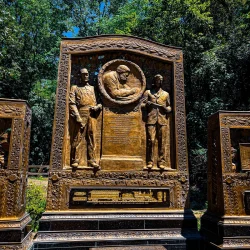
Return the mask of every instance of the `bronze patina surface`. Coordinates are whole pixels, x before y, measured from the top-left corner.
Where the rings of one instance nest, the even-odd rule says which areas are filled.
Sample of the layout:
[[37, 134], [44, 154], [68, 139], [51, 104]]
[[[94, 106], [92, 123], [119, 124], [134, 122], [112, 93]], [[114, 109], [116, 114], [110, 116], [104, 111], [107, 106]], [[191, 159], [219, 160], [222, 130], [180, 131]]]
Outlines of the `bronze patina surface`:
[[249, 195], [250, 191], [249, 165], [250, 157], [249, 151], [250, 135], [250, 112], [220, 111], [209, 118], [208, 125], [208, 212], [203, 216], [202, 221], [201, 229], [206, 238], [208, 246], [207, 250], [214, 245], [221, 249], [235, 249], [237, 248], [250, 249], [250, 241], [249, 237], [250, 231]]
[[30, 216], [25, 211], [25, 207], [26, 203], [25, 194], [27, 182], [27, 175], [29, 151], [30, 132], [31, 124], [31, 110], [25, 101], [20, 100], [0, 99], [0, 249], [27, 249], [31, 244], [31, 233], [30, 228], [28, 225], [31, 221]]
[[[157, 228], [171, 228], [171, 232], [163, 231], [160, 237], [166, 242], [180, 240], [181, 248], [186, 245], [182, 232], [182, 227], [188, 228], [191, 235], [196, 236], [196, 221], [189, 209], [189, 191], [185, 112], [183, 69], [183, 57], [181, 49], [160, 44], [136, 37], [115, 35], [107, 35], [80, 39], [63, 39], [61, 47], [52, 147], [46, 211], [40, 222], [41, 229], [36, 240], [37, 245], [52, 241], [57, 245], [75, 241], [74, 233], [78, 230], [88, 230], [83, 234], [79, 234], [78, 242], [84, 245], [88, 241], [94, 241], [108, 245], [108, 243], [122, 240], [132, 246], [140, 238], [145, 241], [157, 238]], [[118, 235], [112, 230], [121, 229]], [[162, 221], [161, 212], [166, 215]], [[131, 237], [131, 243], [127, 242]]]
[[[87, 68], [82, 68], [80, 71], [81, 75], [81, 79], [78, 85], [72, 85], [69, 95], [69, 111], [70, 117], [74, 120], [71, 122], [72, 126], [69, 129], [71, 133], [71, 151], [70, 155], [71, 159], [71, 167], [76, 168], [84, 161], [82, 159], [83, 153], [80, 151], [87, 152], [87, 160], [86, 165], [93, 169], [99, 170], [99, 166], [96, 161], [95, 145], [96, 129], [96, 118], [98, 111], [102, 109], [102, 105], [97, 103], [95, 95], [94, 87], [89, 84], [89, 74]], [[85, 139], [85, 149], [80, 147], [80, 145]]]

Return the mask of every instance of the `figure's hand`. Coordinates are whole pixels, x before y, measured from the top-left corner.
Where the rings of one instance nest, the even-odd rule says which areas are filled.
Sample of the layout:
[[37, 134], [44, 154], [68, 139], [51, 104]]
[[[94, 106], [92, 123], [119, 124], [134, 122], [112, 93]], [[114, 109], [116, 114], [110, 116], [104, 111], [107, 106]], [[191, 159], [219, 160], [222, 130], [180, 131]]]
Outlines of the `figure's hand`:
[[136, 93], [137, 91], [137, 89], [136, 88], [132, 88], [131, 90], [130, 88], [130, 95], [132, 95]]
[[83, 121], [80, 116], [76, 116], [76, 120], [78, 123], [82, 123]]
[[76, 119], [77, 122], [80, 123], [81, 128], [83, 129], [85, 127], [85, 123], [84, 125], [83, 121], [80, 116], [77, 116]]
[[137, 88], [133, 88], [133, 94], [137, 93], [139, 89]]
[[164, 107], [164, 109], [166, 113], [170, 113], [172, 110], [170, 106], [166, 107]]
[[98, 104], [97, 107], [99, 110], [102, 110], [102, 104]]
[[98, 106], [94, 106], [90, 107], [90, 110], [95, 111], [101, 110], [102, 109], [102, 105], [100, 104], [96, 105]]

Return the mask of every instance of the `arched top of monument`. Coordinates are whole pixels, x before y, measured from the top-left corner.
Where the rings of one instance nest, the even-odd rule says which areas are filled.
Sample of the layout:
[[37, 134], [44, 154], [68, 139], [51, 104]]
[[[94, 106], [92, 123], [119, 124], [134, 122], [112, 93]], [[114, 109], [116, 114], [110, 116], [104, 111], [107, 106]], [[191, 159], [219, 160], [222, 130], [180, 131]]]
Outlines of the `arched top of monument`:
[[135, 53], [157, 58], [163, 60], [173, 62], [180, 62], [183, 60], [182, 49], [178, 47], [170, 46], [165, 45], [160, 43], [145, 39], [133, 36], [123, 35], [103, 35], [99, 36], [95, 36], [82, 38], [63, 38], [61, 44], [61, 53], [78, 54], [88, 54], [97, 53], [103, 51], [124, 51], [124, 50]]

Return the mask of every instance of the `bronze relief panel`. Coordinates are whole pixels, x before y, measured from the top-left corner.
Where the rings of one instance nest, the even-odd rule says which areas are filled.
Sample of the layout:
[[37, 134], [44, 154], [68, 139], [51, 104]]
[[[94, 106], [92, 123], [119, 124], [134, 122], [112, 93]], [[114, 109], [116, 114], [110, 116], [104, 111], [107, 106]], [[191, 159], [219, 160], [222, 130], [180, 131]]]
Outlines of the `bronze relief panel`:
[[9, 155], [10, 147], [11, 129], [12, 123], [12, 119], [8, 118], [0, 118], [0, 169], [4, 169], [7, 168]]
[[[81, 169], [98, 171], [101, 170], [106, 171], [143, 170], [162, 171], [174, 169], [174, 144], [171, 101], [171, 94], [165, 90], [171, 91], [171, 68], [169, 64], [162, 64], [159, 62], [155, 62], [158, 67], [152, 66], [153, 70], [150, 69], [150, 65], [144, 66], [142, 58], [136, 60], [143, 66], [146, 73], [150, 77], [147, 81], [142, 69], [136, 63], [123, 59], [115, 59], [106, 61], [114, 57], [113, 52], [111, 57], [109, 54], [100, 55], [95, 58], [88, 56], [72, 56], [71, 86], [69, 92], [68, 105], [68, 119], [66, 137], [64, 160], [64, 169]], [[159, 74], [152, 76], [149, 71], [154, 72], [165, 72], [163, 76]], [[128, 59], [137, 59], [133, 54], [127, 55]], [[82, 65], [88, 65], [89, 69], [86, 68]], [[88, 77], [84, 81], [84, 74]], [[93, 60], [91, 64], [88, 58]], [[147, 85], [149, 90], [145, 91]], [[104, 63], [102, 67], [100, 63]], [[160, 82], [156, 86], [156, 82]]]
[[231, 128], [230, 131], [231, 149], [232, 167], [232, 171], [234, 172], [249, 171], [250, 169], [250, 129], [242, 128], [243, 129], [237, 128]]

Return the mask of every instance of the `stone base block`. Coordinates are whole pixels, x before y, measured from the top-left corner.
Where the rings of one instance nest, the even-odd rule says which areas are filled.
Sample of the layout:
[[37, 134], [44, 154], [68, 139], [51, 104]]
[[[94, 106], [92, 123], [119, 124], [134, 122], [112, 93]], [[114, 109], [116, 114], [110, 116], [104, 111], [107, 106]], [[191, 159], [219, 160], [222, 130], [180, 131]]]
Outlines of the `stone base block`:
[[206, 213], [201, 219], [201, 233], [204, 238], [205, 242], [205, 250], [224, 249], [250, 249], [250, 216], [225, 216], [219, 217], [212, 214]]
[[29, 224], [30, 224], [31, 220], [30, 215], [26, 213], [25, 215], [18, 219], [2, 220], [0, 220], [0, 250], [4, 249], [5, 250], [14, 250], [16, 249], [25, 250], [30, 248], [32, 243], [31, 240], [31, 228]]
[[172, 212], [154, 213], [91, 213], [73, 214], [45, 213], [40, 221], [40, 229], [34, 242], [34, 249], [69, 249], [71, 248], [85, 250], [93, 249], [102, 247], [129, 247], [134, 246], [142, 248], [140, 247], [159, 247], [161, 246], [168, 250], [179, 249], [183, 250], [190, 249], [199, 249], [200, 237], [197, 231], [197, 224], [196, 219], [190, 211], [186, 213], [173, 211]]

